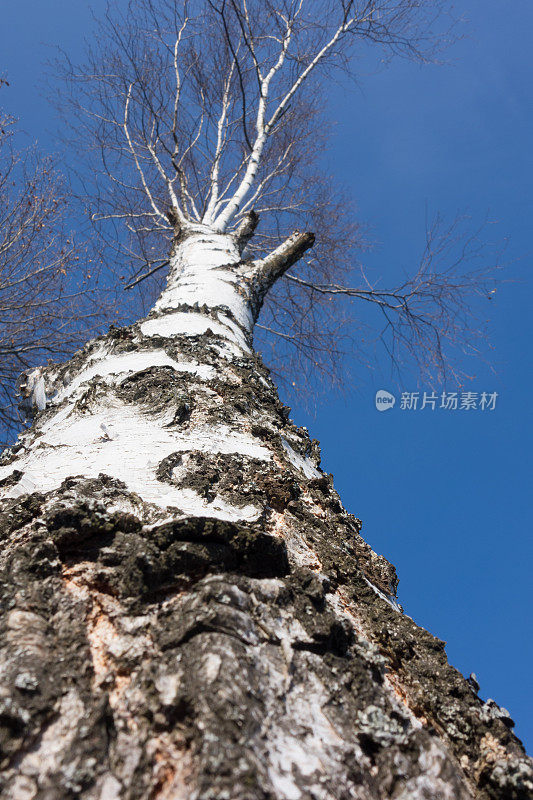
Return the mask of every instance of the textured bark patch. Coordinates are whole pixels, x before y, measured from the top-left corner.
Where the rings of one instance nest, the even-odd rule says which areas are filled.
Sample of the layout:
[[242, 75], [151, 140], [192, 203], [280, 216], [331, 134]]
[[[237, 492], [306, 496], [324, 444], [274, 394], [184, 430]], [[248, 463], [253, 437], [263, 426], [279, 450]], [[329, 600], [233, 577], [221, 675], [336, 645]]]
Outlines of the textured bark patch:
[[236, 507], [252, 504], [261, 507], [268, 507], [280, 512], [299, 496], [301, 490], [292, 473], [268, 462], [253, 458], [228, 454], [215, 454], [192, 450], [186, 453], [174, 453], [160, 463], [156, 473], [159, 480], [167, 481], [181, 488], [193, 489], [199, 496], [211, 501], [218, 495]]
[[[289, 570], [285, 542], [257, 529], [203, 517], [179, 519], [159, 525], [144, 526], [134, 514], [115, 511], [110, 513], [104, 504], [93, 498], [68, 504], [58, 496], [41, 516], [40, 503], [28, 509], [28, 501], [13, 503], [7, 515], [12, 526], [29, 525], [38, 518], [39, 525], [26, 548], [18, 548], [13, 557], [19, 563], [27, 557], [27, 569], [42, 575], [59, 569], [59, 558], [69, 568], [80, 562], [91, 565], [91, 583], [110, 594], [135, 598], [165, 591], [186, 582], [193, 581], [209, 572], [235, 570], [245, 574], [269, 577], [286, 574]], [[96, 494], [98, 481], [94, 480], [83, 485]]]
[[190, 418], [194, 404], [191, 392], [187, 390], [187, 382], [194, 383], [194, 376], [185, 376], [181, 372], [178, 376], [170, 367], [153, 367], [137, 373], [123, 380], [117, 390], [117, 395], [127, 402], [138, 404], [147, 404], [155, 413], [168, 412], [169, 406], [174, 409], [174, 416], [170, 424], [178, 425], [185, 424]]
[[[533, 773], [505, 711], [492, 702], [483, 703], [469, 683], [447, 663], [444, 643], [416, 626], [394, 602], [397, 580], [394, 568], [361, 538], [361, 521], [344, 511], [331, 477], [319, 471], [320, 452], [305, 430], [292, 424], [259, 357], [222, 349], [217, 309], [191, 308], [213, 320], [213, 331], [196, 335], [142, 336], [139, 326], [116, 330], [86, 346], [68, 364], [43, 370], [53, 394], [108, 354], [123, 365], [137, 349], [203, 368], [196, 372], [160, 366], [88, 380], [66, 399], [40, 413], [33, 428], [2, 458], [2, 493], [19, 486], [27, 452], [38, 466], [44, 450], [69, 470], [60, 435], [46, 446], [46, 435], [66, 430], [73, 418], [82, 434], [90, 421], [114, 412], [115, 433], [97, 427], [82, 449], [89, 465], [108, 447], [118, 468], [126, 452], [140, 478], [129, 485], [108, 475], [68, 477], [56, 488], [0, 502], [0, 797], [43, 800], [177, 798], [263, 800], [525, 800], [533, 795]], [[168, 500], [192, 498], [187, 514]], [[215, 518], [215, 509], [223, 510], [230, 522]], [[245, 523], [243, 508], [257, 511]], [[160, 448], [151, 453], [152, 433]], [[144, 430], [143, 447], [134, 436]], [[134, 480], [126, 469], [122, 480]]]

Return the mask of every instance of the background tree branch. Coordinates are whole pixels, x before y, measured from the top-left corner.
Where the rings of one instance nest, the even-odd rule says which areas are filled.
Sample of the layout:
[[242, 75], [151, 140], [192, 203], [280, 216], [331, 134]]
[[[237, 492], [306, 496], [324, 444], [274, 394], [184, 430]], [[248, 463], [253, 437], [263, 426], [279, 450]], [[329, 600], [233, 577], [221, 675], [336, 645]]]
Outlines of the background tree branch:
[[105, 314], [105, 296], [97, 287], [97, 265], [89, 262], [83, 249], [67, 231], [65, 223], [66, 203], [62, 185], [51, 160], [40, 156], [35, 149], [21, 147], [14, 119], [3, 113], [0, 117], [0, 427], [4, 444], [22, 424], [26, 414], [16, 406], [15, 386], [21, 372], [52, 358], [65, 357], [93, 331]]

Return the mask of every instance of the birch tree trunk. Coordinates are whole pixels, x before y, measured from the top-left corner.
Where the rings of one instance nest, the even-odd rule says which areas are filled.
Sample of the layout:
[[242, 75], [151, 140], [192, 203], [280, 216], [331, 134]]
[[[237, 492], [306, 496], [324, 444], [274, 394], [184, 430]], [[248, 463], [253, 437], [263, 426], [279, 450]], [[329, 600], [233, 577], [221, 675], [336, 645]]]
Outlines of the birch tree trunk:
[[259, 264], [242, 261], [238, 238], [196, 224], [176, 240], [167, 288], [145, 320], [91, 341], [66, 364], [47, 367], [28, 379], [27, 387], [41, 407], [31, 430], [5, 455], [1, 469], [1, 633], [0, 692], [1, 798], [13, 800], [135, 800], [308, 800], [465, 800], [469, 798], [527, 799], [533, 795], [533, 773], [506, 711], [477, 697], [476, 688], [447, 663], [443, 643], [416, 625], [395, 601], [395, 569], [360, 538], [360, 522], [345, 511], [329, 477], [320, 470], [318, 444], [292, 422], [252, 344], [253, 325], [265, 293], [302, 247], [301, 235]]

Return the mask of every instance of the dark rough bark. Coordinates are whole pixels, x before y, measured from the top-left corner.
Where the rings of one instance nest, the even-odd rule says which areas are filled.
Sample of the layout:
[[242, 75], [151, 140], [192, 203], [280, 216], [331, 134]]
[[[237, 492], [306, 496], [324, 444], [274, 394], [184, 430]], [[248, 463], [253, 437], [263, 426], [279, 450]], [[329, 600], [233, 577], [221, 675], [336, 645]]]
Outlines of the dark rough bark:
[[[206, 379], [159, 364], [134, 372], [111, 386], [98, 375], [87, 382], [73, 403], [77, 416], [89, 419], [105, 398], [153, 419], [165, 412], [165, 428], [184, 436], [204, 424], [241, 431], [269, 451], [270, 459], [191, 448], [170, 453], [154, 467], [158, 484], [191, 491], [205, 504], [205, 515], [191, 515], [176, 507], [162, 510], [112, 475], [71, 476], [53, 490], [3, 498], [0, 509], [1, 554], [0, 697], [1, 798], [49, 800], [179, 799], [218, 800], [383, 800], [525, 800], [533, 796], [533, 772], [507, 714], [492, 702], [484, 703], [472, 687], [447, 661], [443, 643], [416, 625], [395, 603], [395, 569], [361, 539], [361, 522], [344, 511], [330, 477], [319, 470], [318, 444], [292, 422], [259, 358], [253, 352], [221, 361], [222, 339], [210, 330], [197, 336], [145, 337], [138, 326], [113, 331], [87, 346], [65, 367], [48, 371], [56, 391], [79, 374], [102, 344], [115, 354], [162, 352], [173, 358], [215, 367], [217, 376]], [[4, 460], [3, 492], [21, 485], [20, 452], [53, 452], [43, 433], [70, 400], [39, 412], [33, 431]], [[208, 510], [216, 497], [235, 508], [255, 506], [259, 513], [250, 521], [215, 518]], [[121, 446], [104, 433], [98, 448]]]

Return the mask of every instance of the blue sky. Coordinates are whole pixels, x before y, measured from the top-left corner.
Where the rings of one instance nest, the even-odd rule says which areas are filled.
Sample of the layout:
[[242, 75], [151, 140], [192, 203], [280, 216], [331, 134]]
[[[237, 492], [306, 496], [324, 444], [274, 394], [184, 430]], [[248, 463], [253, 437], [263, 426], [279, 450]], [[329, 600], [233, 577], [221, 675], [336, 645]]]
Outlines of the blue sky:
[[[532, 550], [529, 499], [531, 492], [531, 412], [533, 391], [530, 342], [533, 107], [530, 100], [533, 5], [529, 0], [463, 0], [460, 11], [469, 21], [463, 28], [464, 38], [447, 54], [452, 64], [425, 68], [399, 61], [378, 73], [361, 76], [359, 88], [332, 88], [330, 111], [339, 120], [326, 161], [357, 202], [359, 217], [369, 223], [376, 246], [366, 258], [369, 268], [392, 279], [415, 262], [421, 250], [427, 206], [451, 219], [457, 211], [469, 211], [477, 222], [489, 215], [493, 240], [511, 237], [507, 255], [509, 281], [500, 288], [491, 310], [495, 373], [480, 363], [469, 390], [499, 392], [495, 411], [402, 410], [398, 405], [384, 414], [374, 408], [376, 389], [396, 390], [382, 361], [374, 373], [362, 375], [354, 365], [355, 382], [344, 399], [319, 397], [314, 414], [293, 402], [293, 418], [321, 442], [325, 470], [332, 472], [345, 506], [364, 521], [363, 532], [370, 544], [395, 564], [400, 578], [399, 597], [407, 613], [446, 642], [449, 660], [465, 674], [476, 672], [483, 695], [508, 708], [517, 723], [516, 732], [533, 751], [531, 583]], [[91, 22], [85, 2], [28, 0], [2, 8], [0, 75], [5, 70], [12, 86], [1, 93], [6, 109], [19, 117], [25, 130], [45, 148], [53, 148], [54, 113], [37, 88], [52, 44], [76, 53]], [[403, 388], [414, 391], [418, 388], [416, 375], [406, 376]], [[104, 0], [93, 0], [95, 10], [104, 8]]]

